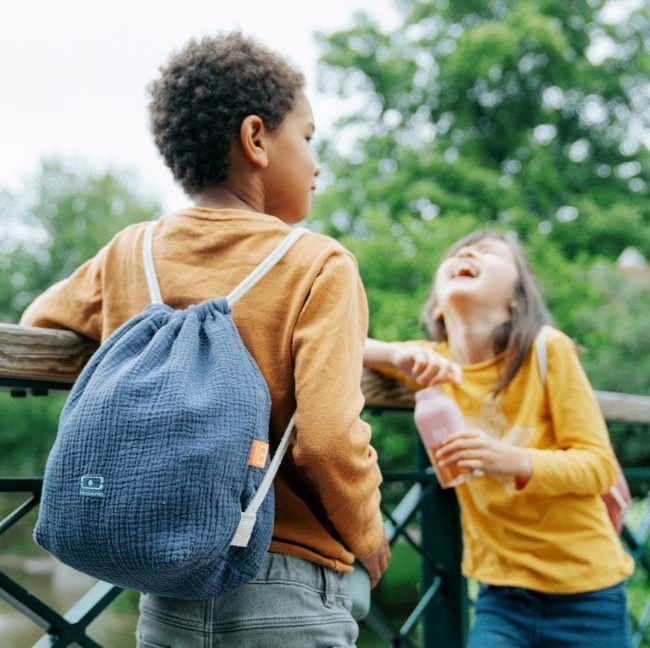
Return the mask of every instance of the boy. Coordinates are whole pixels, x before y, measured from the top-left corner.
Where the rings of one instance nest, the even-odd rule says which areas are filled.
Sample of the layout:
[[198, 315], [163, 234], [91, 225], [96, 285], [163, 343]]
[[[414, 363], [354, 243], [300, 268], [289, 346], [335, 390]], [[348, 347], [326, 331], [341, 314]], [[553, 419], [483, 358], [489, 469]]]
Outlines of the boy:
[[[380, 473], [368, 426], [358, 418], [363, 402], [359, 386], [367, 319], [365, 295], [353, 258], [344, 248], [324, 235], [310, 234], [302, 237], [270, 273], [235, 306], [233, 314], [242, 339], [264, 375], [272, 397], [271, 434], [273, 450], [295, 410], [295, 437], [275, 480], [276, 506], [273, 540], [259, 578], [215, 600], [193, 601], [142, 595], [137, 645], [353, 646], [359, 629], [350, 615], [350, 596], [341, 577], [358, 557], [369, 572], [374, 586], [386, 568], [390, 553], [379, 508]], [[163, 301], [176, 309], [228, 294], [280, 241], [292, 225], [307, 218], [319, 170], [308, 145], [314, 130], [312, 110], [303, 92], [304, 77], [279, 56], [237, 33], [191, 42], [171, 59], [151, 88], [150, 114], [154, 139], [164, 159], [195, 206], [163, 218], [156, 227], [153, 248]], [[149, 302], [141, 252], [144, 223], [128, 227], [71, 276], [49, 289], [26, 310], [20, 323], [35, 326], [70, 329], [102, 341]]]

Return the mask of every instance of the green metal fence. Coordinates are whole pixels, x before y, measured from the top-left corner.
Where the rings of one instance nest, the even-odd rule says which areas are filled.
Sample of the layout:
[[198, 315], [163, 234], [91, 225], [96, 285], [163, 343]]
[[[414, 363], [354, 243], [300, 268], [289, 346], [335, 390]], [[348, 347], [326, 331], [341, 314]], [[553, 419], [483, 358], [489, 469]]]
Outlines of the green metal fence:
[[[380, 605], [374, 596], [370, 614], [361, 624], [371, 636], [369, 645], [409, 646], [462, 648], [465, 644], [469, 627], [472, 602], [468, 594], [468, 584], [460, 573], [461, 539], [458, 507], [454, 492], [440, 489], [429, 465], [427, 457], [418, 443], [419, 454], [413, 470], [385, 474], [385, 484], [400, 482], [409, 485], [406, 494], [397, 505], [384, 510], [388, 534], [392, 546], [403, 542], [414, 552], [420, 564], [417, 588], [418, 594], [409, 613], [398, 623], [389, 604]], [[100, 645], [87, 634], [88, 625], [119, 595], [122, 589], [99, 582], [64, 614], [58, 613], [4, 572], [0, 571], [0, 597], [44, 631], [44, 636], [35, 647], [76, 645], [95, 648]], [[650, 479], [650, 468], [637, 468], [624, 471], [633, 488], [642, 489], [646, 496], [641, 513], [633, 526], [627, 526], [623, 533], [623, 540], [637, 564], [637, 572], [643, 574], [650, 592], [650, 553], [648, 548], [650, 533], [650, 501], [647, 496]], [[0, 536], [18, 523], [39, 504], [41, 478], [0, 478], [0, 493], [25, 493], [25, 499], [0, 524]], [[0, 389], [12, 391], [16, 395], [35, 394], [44, 395], [54, 388], [61, 391], [61, 385], [47, 382], [0, 378]], [[634, 633], [634, 648], [650, 647], [650, 642], [646, 637], [650, 629], [650, 600], [641, 612], [632, 618]], [[403, 416], [411, 417], [411, 411], [403, 410]]]

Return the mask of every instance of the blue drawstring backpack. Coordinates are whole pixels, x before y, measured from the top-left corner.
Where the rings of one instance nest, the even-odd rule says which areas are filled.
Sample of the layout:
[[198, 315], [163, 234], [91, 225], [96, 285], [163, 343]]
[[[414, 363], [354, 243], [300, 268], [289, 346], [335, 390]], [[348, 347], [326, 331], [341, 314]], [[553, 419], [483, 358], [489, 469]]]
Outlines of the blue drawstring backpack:
[[155, 272], [152, 251], [155, 222], [149, 222], [145, 231], [143, 247], [144, 263], [152, 304], [122, 325], [99, 348], [77, 379], [61, 414], [57, 437], [46, 464], [39, 515], [34, 534], [36, 542], [65, 564], [101, 580], [127, 588], [164, 596], [194, 599], [217, 597], [257, 577], [271, 540], [274, 513], [273, 480], [293, 432], [293, 417], [271, 462], [267, 461], [271, 399], [264, 378], [242, 342], [231, 315], [231, 306], [280, 260], [306, 229], [294, 229], [268, 257], [226, 298], [209, 300], [181, 311], [163, 305]]

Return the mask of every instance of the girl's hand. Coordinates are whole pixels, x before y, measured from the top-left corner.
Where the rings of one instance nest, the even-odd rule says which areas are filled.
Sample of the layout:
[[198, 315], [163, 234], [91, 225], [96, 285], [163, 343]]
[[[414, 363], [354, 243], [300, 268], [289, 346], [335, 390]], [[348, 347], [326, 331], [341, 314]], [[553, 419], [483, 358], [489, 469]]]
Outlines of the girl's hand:
[[399, 369], [414, 376], [416, 382], [422, 385], [431, 386], [444, 382], [457, 383], [462, 380], [462, 369], [459, 365], [448, 360], [440, 354], [427, 347], [413, 346], [405, 346], [396, 345], [392, 354], [392, 364]]
[[441, 465], [450, 464], [457, 464], [459, 468], [474, 470], [495, 475], [516, 477], [527, 479], [532, 476], [532, 464], [529, 456], [525, 449], [494, 438], [479, 429], [467, 429], [449, 435], [435, 454]]

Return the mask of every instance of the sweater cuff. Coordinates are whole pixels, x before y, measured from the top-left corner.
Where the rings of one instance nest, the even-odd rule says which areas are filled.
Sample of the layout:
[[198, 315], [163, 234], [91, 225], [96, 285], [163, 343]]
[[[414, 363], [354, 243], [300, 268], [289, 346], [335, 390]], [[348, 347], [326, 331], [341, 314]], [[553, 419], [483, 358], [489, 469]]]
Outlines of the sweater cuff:
[[371, 549], [363, 552], [364, 553], [355, 553], [356, 558], [363, 559], [375, 553], [379, 549], [382, 544], [385, 534], [386, 533], [382, 515], [379, 509], [373, 522], [373, 525], [377, 530], [371, 533], [375, 536], [374, 541], [371, 545]]
[[535, 493], [537, 494], [549, 492], [548, 485], [544, 477], [546, 464], [549, 460], [553, 461], [552, 457], [547, 456], [549, 452], [533, 448], [527, 448], [532, 467], [532, 475], [528, 478], [514, 477], [515, 490], [520, 491], [524, 490], [528, 493]]

